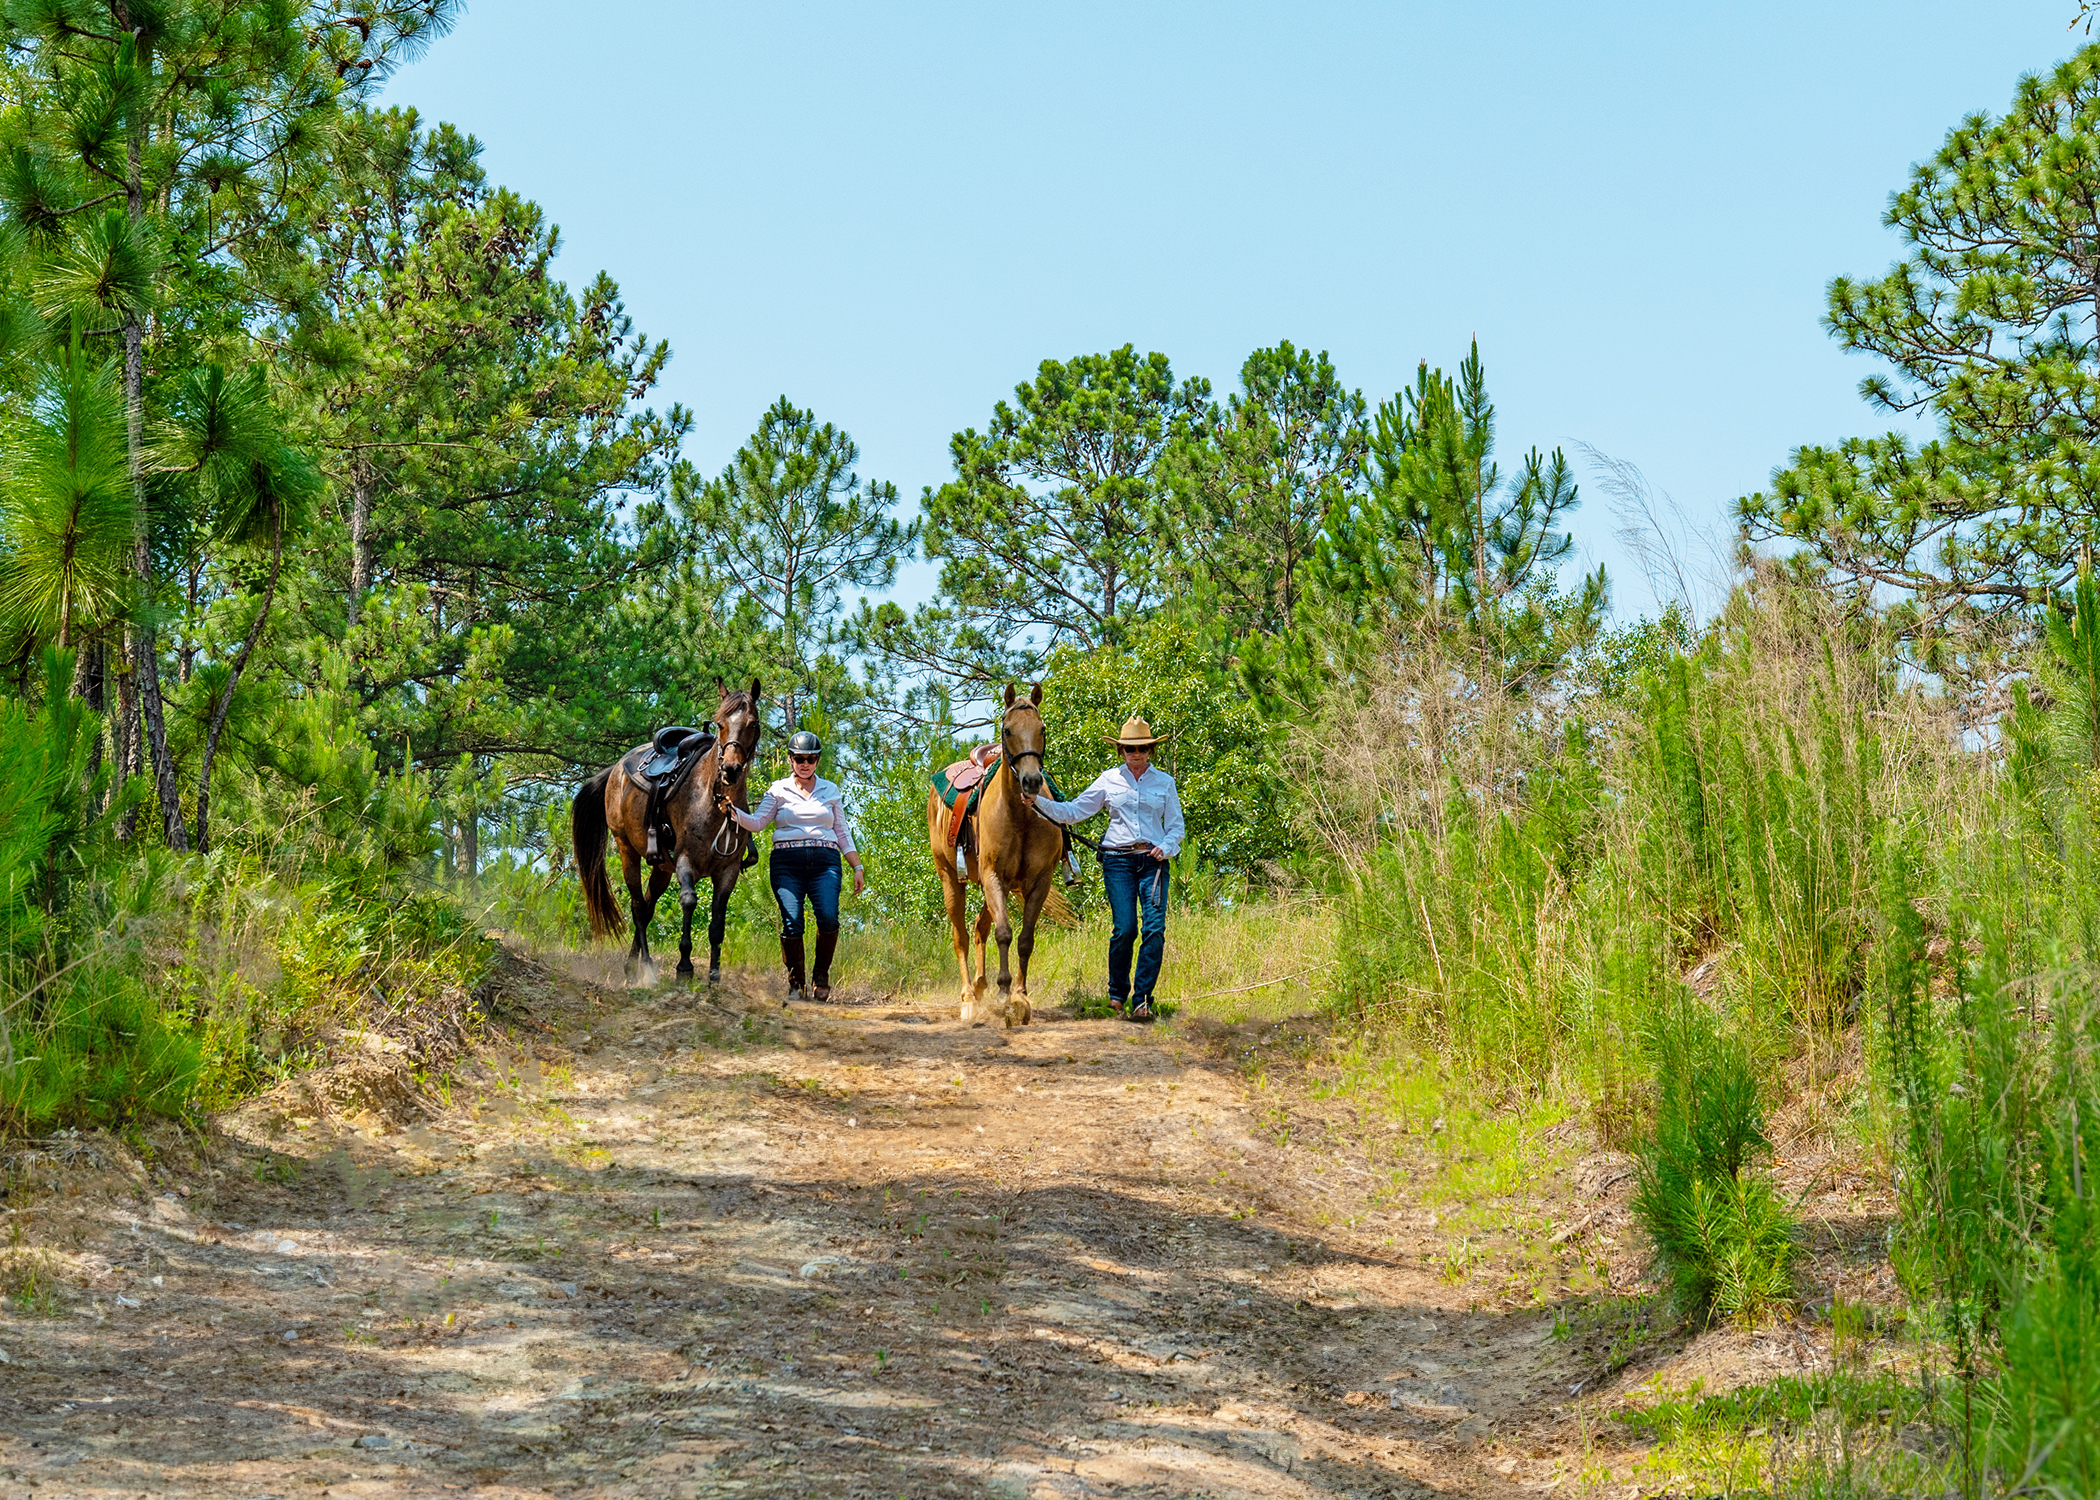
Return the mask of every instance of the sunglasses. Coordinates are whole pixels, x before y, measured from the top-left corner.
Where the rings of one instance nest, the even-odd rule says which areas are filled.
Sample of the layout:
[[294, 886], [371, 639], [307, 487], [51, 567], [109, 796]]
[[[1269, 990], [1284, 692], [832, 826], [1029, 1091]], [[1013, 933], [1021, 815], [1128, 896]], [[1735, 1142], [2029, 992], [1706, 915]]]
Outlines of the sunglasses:
[[790, 758], [796, 764], [814, 764], [820, 759], [819, 755], [813, 754], [792, 754]]

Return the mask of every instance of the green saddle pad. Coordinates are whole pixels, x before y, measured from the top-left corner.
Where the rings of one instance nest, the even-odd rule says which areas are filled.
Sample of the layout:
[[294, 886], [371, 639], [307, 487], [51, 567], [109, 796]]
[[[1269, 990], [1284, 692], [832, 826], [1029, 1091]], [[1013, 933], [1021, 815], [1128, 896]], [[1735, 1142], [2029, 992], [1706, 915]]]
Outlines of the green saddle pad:
[[[945, 807], [954, 808], [959, 799], [967, 795], [969, 808], [974, 808], [985, 787], [1000, 771], [1000, 761], [994, 760], [986, 769], [984, 777], [974, 785], [964, 789], [958, 789], [949, 778], [948, 771], [953, 768], [944, 768], [933, 773], [930, 782]], [[1055, 780], [1046, 770], [1045, 777], [1050, 796], [1057, 801], [1067, 800]]]

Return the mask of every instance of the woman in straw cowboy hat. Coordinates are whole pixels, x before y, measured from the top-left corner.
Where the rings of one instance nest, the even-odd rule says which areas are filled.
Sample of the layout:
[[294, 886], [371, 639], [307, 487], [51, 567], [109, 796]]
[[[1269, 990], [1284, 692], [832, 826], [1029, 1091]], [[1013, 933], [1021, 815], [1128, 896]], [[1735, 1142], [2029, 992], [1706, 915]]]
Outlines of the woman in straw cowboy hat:
[[[1105, 885], [1113, 919], [1108, 959], [1108, 986], [1111, 1002], [1133, 1022], [1152, 1021], [1153, 992], [1161, 965], [1170, 859], [1180, 851], [1184, 836], [1184, 819], [1175, 783], [1169, 774], [1150, 765], [1153, 748], [1164, 740], [1142, 717], [1131, 717], [1113, 741], [1122, 753], [1122, 765], [1104, 772], [1073, 800], [1059, 802], [1042, 793], [1035, 798], [1038, 809], [1056, 823], [1078, 823], [1107, 808], [1111, 819], [1100, 846]], [[1135, 946], [1136, 966], [1134, 992], [1131, 965]]]

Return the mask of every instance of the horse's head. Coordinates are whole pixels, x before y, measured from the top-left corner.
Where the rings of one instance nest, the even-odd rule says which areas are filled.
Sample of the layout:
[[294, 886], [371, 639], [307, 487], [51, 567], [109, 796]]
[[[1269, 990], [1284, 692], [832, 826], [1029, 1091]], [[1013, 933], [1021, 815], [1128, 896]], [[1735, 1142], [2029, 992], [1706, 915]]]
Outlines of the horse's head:
[[724, 786], [733, 786], [741, 781], [755, 758], [761, 727], [759, 707], [761, 685], [759, 679], [753, 678], [748, 692], [729, 690], [718, 677], [716, 683], [720, 697], [715, 723], [719, 738], [719, 779]]
[[1009, 683], [1004, 696], [1005, 711], [1001, 731], [1001, 752], [1005, 763], [1017, 778], [1023, 792], [1031, 798], [1045, 790], [1044, 757], [1046, 746], [1046, 732], [1040, 711], [1041, 687], [1039, 683], [1032, 687], [1026, 702], [1018, 701], [1018, 686]]

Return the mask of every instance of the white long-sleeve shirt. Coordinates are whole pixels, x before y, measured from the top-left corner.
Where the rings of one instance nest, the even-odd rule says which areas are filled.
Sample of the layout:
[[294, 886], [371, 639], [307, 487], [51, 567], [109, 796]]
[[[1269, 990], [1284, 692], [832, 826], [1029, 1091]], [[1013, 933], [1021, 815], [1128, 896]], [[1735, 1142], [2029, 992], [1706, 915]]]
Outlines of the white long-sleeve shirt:
[[1102, 840], [1104, 848], [1113, 849], [1129, 845], [1153, 845], [1171, 856], [1179, 854], [1185, 835], [1184, 819], [1174, 778], [1156, 767], [1149, 767], [1142, 778], [1133, 777], [1127, 766], [1117, 766], [1104, 772], [1071, 801], [1059, 802], [1042, 793], [1035, 798], [1038, 810], [1054, 821], [1068, 824], [1080, 822], [1107, 808], [1111, 819]]
[[847, 855], [857, 851], [844, 811], [842, 793], [836, 784], [820, 776], [806, 795], [791, 776], [773, 782], [756, 807], [748, 812], [732, 806], [729, 814], [747, 831], [757, 832], [772, 824], [776, 829], [776, 841], [811, 840], [832, 845]]

